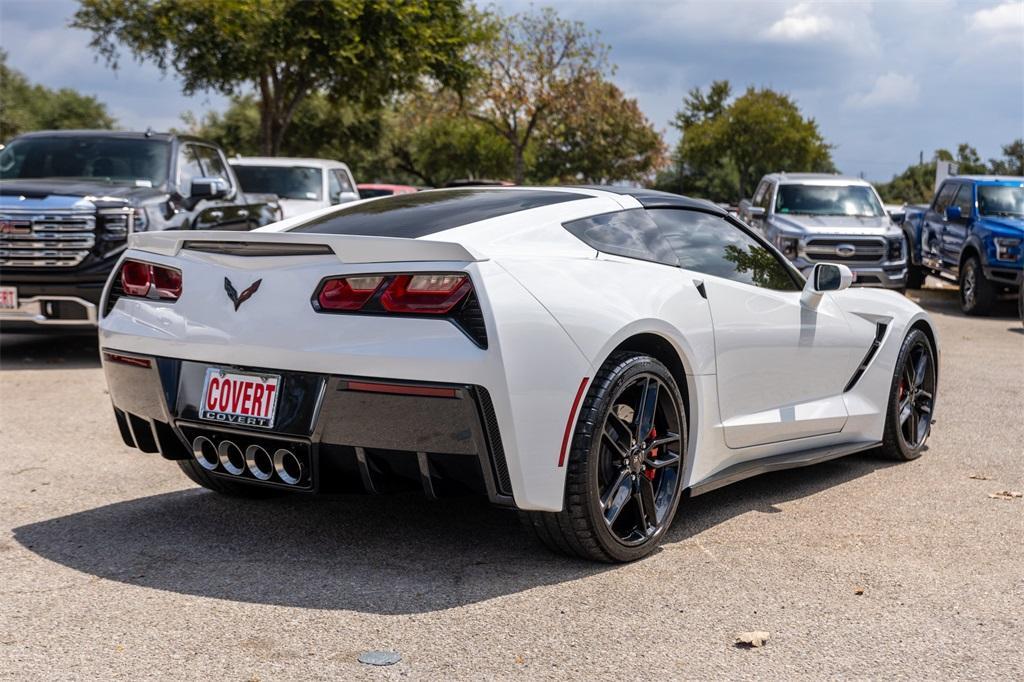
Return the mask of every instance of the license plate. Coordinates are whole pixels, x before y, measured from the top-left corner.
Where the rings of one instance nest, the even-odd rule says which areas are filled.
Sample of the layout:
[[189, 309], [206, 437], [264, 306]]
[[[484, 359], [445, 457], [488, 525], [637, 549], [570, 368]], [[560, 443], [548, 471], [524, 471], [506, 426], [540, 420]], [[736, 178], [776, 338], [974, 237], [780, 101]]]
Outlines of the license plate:
[[0, 310], [16, 310], [18, 307], [18, 291], [16, 287], [0, 287]]
[[280, 377], [276, 375], [265, 375], [232, 372], [218, 368], [211, 367], [206, 370], [204, 386], [199, 414], [200, 419], [234, 425], [273, 428]]

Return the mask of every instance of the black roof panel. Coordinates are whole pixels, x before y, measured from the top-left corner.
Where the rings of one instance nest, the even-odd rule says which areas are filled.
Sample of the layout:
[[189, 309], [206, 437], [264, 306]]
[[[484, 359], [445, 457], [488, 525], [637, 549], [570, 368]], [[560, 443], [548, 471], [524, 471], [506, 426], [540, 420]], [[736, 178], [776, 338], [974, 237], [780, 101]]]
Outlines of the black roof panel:
[[618, 186], [603, 186], [591, 185], [583, 188], [606, 191], [635, 198], [646, 208], [685, 208], [698, 209], [718, 214], [725, 215], [726, 211], [718, 205], [705, 200], [692, 198], [677, 194], [650, 189]]
[[521, 211], [591, 197], [583, 194], [535, 189], [500, 189], [478, 188], [435, 190], [384, 197], [343, 208], [292, 228], [290, 232], [417, 238], [472, 223]]

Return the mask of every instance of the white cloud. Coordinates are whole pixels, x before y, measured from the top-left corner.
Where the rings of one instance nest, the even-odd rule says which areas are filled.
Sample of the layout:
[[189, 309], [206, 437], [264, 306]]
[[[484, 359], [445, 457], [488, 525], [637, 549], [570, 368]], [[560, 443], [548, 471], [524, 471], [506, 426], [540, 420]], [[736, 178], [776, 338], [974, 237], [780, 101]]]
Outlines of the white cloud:
[[1024, 40], [1024, 3], [1017, 0], [1012, 0], [1002, 4], [975, 11], [970, 15], [969, 26], [972, 31], [987, 34], [989, 38], [999, 41], [1015, 41], [1019, 46]]
[[888, 72], [878, 77], [870, 90], [866, 92], [852, 95], [847, 98], [847, 104], [859, 108], [873, 108], [911, 105], [916, 102], [920, 93], [920, 87], [914, 77], [893, 72]]
[[832, 19], [828, 16], [822, 14], [809, 4], [799, 4], [786, 10], [783, 17], [772, 24], [766, 33], [766, 37], [783, 42], [802, 42], [808, 39], [820, 37], [831, 33], [834, 26]]

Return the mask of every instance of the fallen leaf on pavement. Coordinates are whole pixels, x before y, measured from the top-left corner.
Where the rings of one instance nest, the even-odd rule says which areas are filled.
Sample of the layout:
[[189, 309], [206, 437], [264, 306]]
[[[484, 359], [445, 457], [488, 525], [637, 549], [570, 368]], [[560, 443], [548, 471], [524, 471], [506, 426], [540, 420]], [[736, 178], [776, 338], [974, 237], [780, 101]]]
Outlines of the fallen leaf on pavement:
[[857, 595], [863, 595], [865, 590], [861, 587], [856, 587], [854, 590], [854, 594]]
[[969, 475], [969, 479], [978, 480], [991, 480], [991, 477], [984, 474], [974, 473]]
[[1016, 491], [1008, 491], [1004, 490], [989, 494], [989, 498], [1009, 500], [1009, 499], [1020, 498], [1024, 497], [1024, 493]]
[[738, 647], [749, 648], [758, 648], [763, 646], [770, 640], [770, 633], [766, 631], [754, 631], [750, 632], [745, 632], [737, 634], [735, 638], [734, 645]]

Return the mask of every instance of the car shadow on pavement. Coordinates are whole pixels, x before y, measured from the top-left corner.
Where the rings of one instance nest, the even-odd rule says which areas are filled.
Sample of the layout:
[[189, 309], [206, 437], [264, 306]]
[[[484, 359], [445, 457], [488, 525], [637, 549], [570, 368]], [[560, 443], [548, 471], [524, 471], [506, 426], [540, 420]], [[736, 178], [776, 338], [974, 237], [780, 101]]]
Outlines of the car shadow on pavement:
[[[922, 307], [930, 312], [966, 318], [971, 318], [960, 310], [959, 293], [957, 289], [948, 287], [938, 288], [929, 287], [909, 292], [908, 297]], [[1011, 320], [1019, 319], [1016, 300], [1001, 300], [996, 302], [990, 314], [976, 319], [985, 319], [989, 318]]]
[[76, 369], [100, 367], [97, 334], [63, 335], [57, 334], [46, 336], [2, 333], [0, 337], [0, 370], [51, 369]]
[[[22, 546], [49, 560], [101, 578], [168, 591], [236, 601], [321, 609], [341, 609], [380, 614], [424, 613], [474, 603], [540, 586], [583, 578], [618, 567], [568, 558], [545, 551], [520, 527], [515, 514], [475, 499], [454, 499], [431, 503], [419, 496], [358, 496], [290, 497], [260, 502], [226, 498], [196, 488], [112, 504], [15, 528], [14, 537]], [[746, 481], [684, 502], [666, 543], [680, 542], [741, 514], [776, 510], [774, 505], [821, 491], [872, 472], [885, 464], [869, 457], [855, 456], [800, 470], [781, 472]]]

